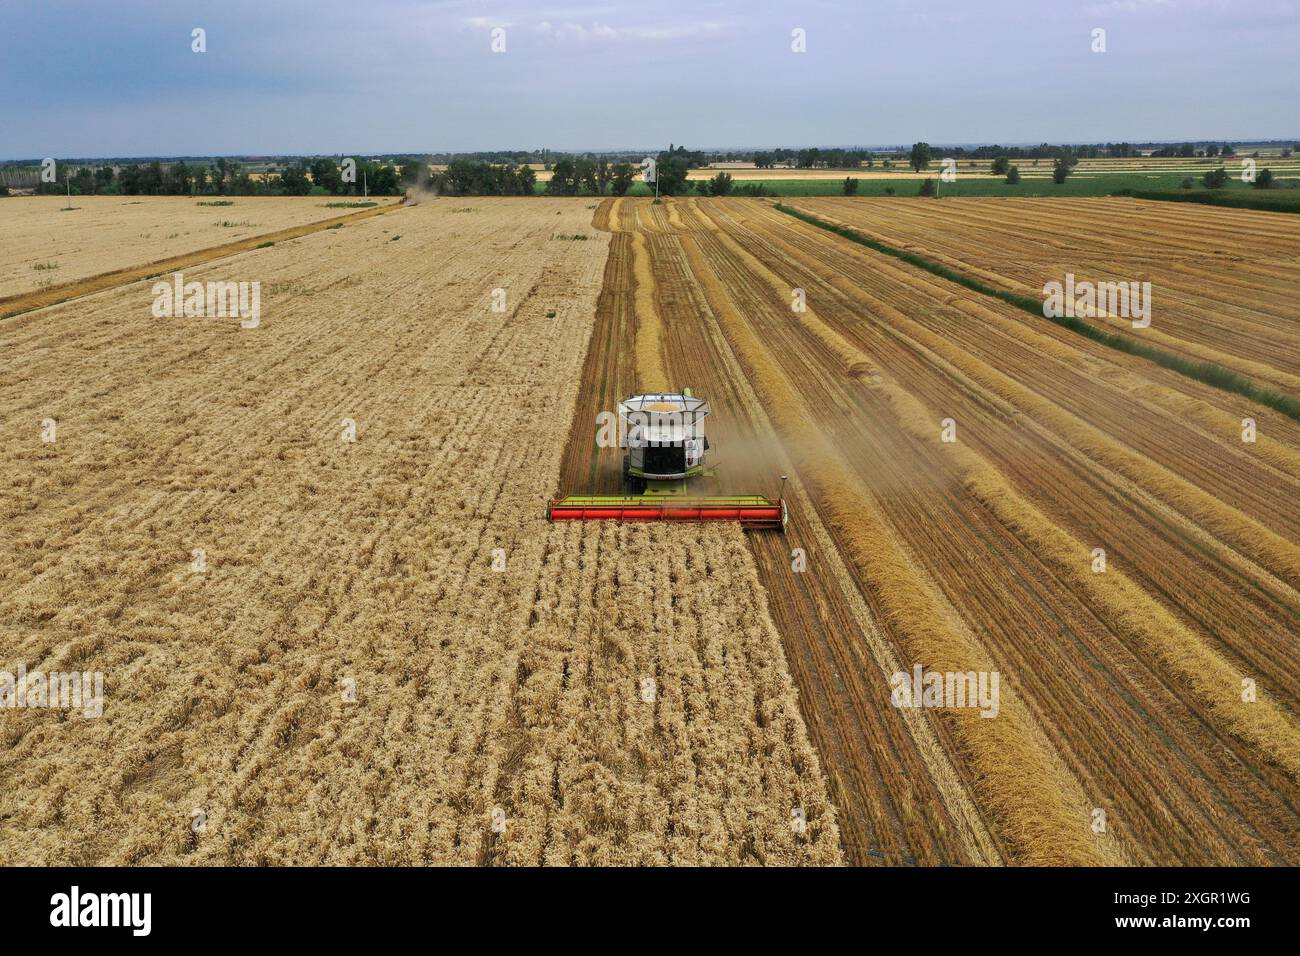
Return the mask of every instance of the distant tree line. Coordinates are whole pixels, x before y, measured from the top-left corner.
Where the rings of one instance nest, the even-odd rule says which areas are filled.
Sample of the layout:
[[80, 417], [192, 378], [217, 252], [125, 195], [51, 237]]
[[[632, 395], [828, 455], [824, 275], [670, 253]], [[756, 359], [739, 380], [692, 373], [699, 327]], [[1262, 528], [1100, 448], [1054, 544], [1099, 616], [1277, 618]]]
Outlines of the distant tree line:
[[422, 170], [410, 164], [403, 167], [403, 179], [407, 184], [426, 189], [441, 195], [533, 195], [535, 191], [536, 173], [530, 166], [458, 159], [450, 162], [444, 171], [431, 171], [426, 167]]
[[1150, 151], [1150, 156], [1161, 158], [1176, 158], [1211, 157], [1221, 156], [1227, 158], [1235, 156], [1235, 148], [1230, 144], [1209, 144], [1200, 149], [1190, 143], [1185, 143], [1177, 146], [1167, 146]]
[[306, 195], [313, 193], [335, 195], [359, 195], [368, 190], [371, 195], [400, 195], [403, 191], [401, 179], [393, 166], [361, 159], [355, 160], [355, 182], [345, 181], [342, 169], [333, 159], [301, 160], [278, 169], [273, 168], [257, 178], [243, 164], [220, 157], [210, 165], [192, 164], [182, 161], [165, 164], [157, 160], [142, 164], [61, 166], [57, 182], [38, 182], [34, 191], [39, 194], [62, 194], [70, 190], [75, 195]]
[[639, 168], [628, 162], [612, 162], [606, 158], [567, 157], [559, 160], [552, 166], [552, 176], [544, 191], [549, 195], [573, 196], [578, 195], [625, 195], [631, 187], [639, 172]]

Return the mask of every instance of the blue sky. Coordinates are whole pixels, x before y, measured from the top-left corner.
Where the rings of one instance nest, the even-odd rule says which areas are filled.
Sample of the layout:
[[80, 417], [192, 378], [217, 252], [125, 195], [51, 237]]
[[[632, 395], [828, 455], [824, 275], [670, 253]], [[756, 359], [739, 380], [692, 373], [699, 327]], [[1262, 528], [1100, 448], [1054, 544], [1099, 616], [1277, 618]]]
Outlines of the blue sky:
[[[0, 32], [0, 157], [387, 152], [517, 148], [588, 149], [651, 148], [674, 142], [696, 147], [902, 144], [923, 139], [934, 143], [1285, 138], [1300, 136], [1300, 0], [892, 0], [775, 2], [519, 0], [312, 0], [4, 0]], [[191, 52], [191, 30], [206, 30], [207, 53]], [[1106, 29], [1106, 53], [1091, 52], [1093, 29]], [[806, 31], [806, 53], [791, 52], [794, 29]], [[505, 53], [492, 52], [492, 28], [504, 29]]]

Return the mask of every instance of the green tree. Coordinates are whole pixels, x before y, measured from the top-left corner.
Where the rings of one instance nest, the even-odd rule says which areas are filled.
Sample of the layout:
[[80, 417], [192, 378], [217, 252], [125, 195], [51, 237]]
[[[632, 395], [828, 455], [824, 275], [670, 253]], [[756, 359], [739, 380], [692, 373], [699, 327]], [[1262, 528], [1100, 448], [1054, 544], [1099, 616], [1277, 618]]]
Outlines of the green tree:
[[688, 171], [687, 159], [669, 152], [661, 152], [658, 156], [656, 164], [656, 173], [658, 181], [658, 192], [662, 195], [680, 195], [689, 188], [687, 183]]
[[717, 175], [708, 181], [708, 192], [714, 196], [727, 196], [732, 192], [733, 182], [733, 177], [726, 172], [719, 172]]
[[927, 168], [932, 160], [932, 153], [930, 145], [924, 142], [918, 142], [912, 146], [909, 158], [909, 164], [914, 171], [919, 172]]
[[546, 194], [551, 195], [572, 196], [577, 194], [578, 185], [576, 164], [573, 159], [566, 157], [557, 161], [553, 164], [552, 175], [546, 186]]
[[325, 158], [318, 158], [312, 162], [310, 169], [313, 183], [334, 195], [341, 195], [344, 191], [344, 185], [340, 171], [332, 159]]
[[287, 167], [280, 172], [278, 185], [285, 195], [308, 195], [313, 187], [308, 175], [308, 167], [302, 162]]
[[1071, 165], [1067, 159], [1058, 157], [1054, 162], [1053, 169], [1053, 182], [1058, 185], [1065, 183], [1066, 180], [1070, 173]]
[[155, 160], [141, 170], [140, 193], [144, 195], [157, 195], [162, 193], [164, 180], [164, 173], [160, 161]]
[[922, 183], [919, 189], [918, 195], [925, 197], [933, 197], [937, 195], [936, 181], [932, 178], [926, 178]]
[[1274, 183], [1274, 175], [1271, 169], [1266, 168], [1259, 173], [1252, 187], [1258, 189], [1269, 189], [1273, 187]]
[[1204, 185], [1208, 188], [1215, 189], [1225, 187], [1228, 180], [1228, 175], [1225, 167], [1220, 166], [1216, 169], [1206, 172], [1203, 178]]
[[593, 167], [594, 171], [594, 178], [597, 194], [602, 196], [606, 194], [606, 190], [609, 184], [612, 174], [611, 165], [606, 158], [600, 157], [594, 161]]
[[1005, 182], [1010, 185], [1018, 185], [1022, 179], [1017, 166], [1011, 164], [1007, 171]]
[[842, 187], [843, 195], [847, 196], [851, 196], [857, 193], [859, 181], [856, 177], [846, 177], [843, 182]]
[[536, 192], [536, 171], [530, 166], [526, 164], [518, 167], [516, 174], [516, 181], [520, 195], [534, 196]]
[[256, 184], [248, 171], [244, 169], [238, 164], [229, 164], [228, 171], [230, 179], [229, 192], [237, 195], [246, 196], [255, 194], [257, 190]]
[[128, 195], [138, 195], [141, 191], [141, 168], [136, 164], [129, 164], [121, 168], [119, 179], [122, 193]]
[[370, 193], [376, 195], [401, 195], [403, 191], [398, 173], [394, 166], [386, 164], [382, 165], [368, 164], [368, 183]]
[[183, 161], [179, 161], [168, 170], [166, 191], [178, 195], [186, 195], [190, 194], [193, 178], [191, 168]]
[[1007, 175], [1010, 167], [1009, 158], [1005, 155], [1001, 155], [994, 158], [991, 165], [991, 174], [996, 175]]
[[616, 196], [624, 196], [631, 187], [636, 171], [635, 167], [626, 162], [613, 164], [611, 179], [611, 193]]
[[599, 193], [599, 187], [596, 162], [591, 159], [583, 157], [575, 160], [575, 174], [579, 193]]

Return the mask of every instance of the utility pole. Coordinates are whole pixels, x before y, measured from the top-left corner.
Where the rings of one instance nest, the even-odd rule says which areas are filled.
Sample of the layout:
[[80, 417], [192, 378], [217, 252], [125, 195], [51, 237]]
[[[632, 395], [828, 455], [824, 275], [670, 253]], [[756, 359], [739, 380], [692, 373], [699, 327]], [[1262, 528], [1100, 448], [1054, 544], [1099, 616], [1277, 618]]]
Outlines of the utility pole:
[[363, 167], [363, 186], [364, 198], [368, 199], [368, 185], [367, 172]]

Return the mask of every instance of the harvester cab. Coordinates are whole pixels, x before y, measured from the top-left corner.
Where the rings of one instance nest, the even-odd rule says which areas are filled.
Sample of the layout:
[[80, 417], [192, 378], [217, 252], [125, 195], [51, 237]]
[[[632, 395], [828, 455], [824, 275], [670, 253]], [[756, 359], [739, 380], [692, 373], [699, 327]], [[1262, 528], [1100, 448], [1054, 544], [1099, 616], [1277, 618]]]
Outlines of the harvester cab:
[[571, 495], [549, 502], [546, 515], [551, 522], [603, 520], [629, 521], [738, 522], [746, 529], [785, 529], [788, 517], [785, 499], [754, 495], [719, 496], [698, 494], [697, 487], [702, 481], [717, 477], [705, 460], [711, 445], [705, 431], [705, 419], [710, 413], [710, 405], [687, 388], [678, 393], [638, 394], [618, 404], [619, 447], [625, 449], [622, 467], [623, 495]]
[[687, 479], [714, 476], [703, 463], [709, 446], [704, 429], [704, 420], [710, 411], [709, 404], [686, 389], [680, 394], [650, 394], [631, 397], [619, 404], [619, 446], [628, 450], [623, 457], [624, 494], [685, 494]]

